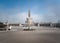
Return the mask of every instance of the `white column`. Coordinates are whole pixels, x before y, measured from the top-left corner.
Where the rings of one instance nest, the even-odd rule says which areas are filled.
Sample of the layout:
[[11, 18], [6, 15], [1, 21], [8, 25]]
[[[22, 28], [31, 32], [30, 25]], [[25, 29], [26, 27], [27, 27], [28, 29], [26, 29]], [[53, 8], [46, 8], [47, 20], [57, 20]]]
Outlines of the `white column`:
[[40, 26], [38, 22], [38, 28]]

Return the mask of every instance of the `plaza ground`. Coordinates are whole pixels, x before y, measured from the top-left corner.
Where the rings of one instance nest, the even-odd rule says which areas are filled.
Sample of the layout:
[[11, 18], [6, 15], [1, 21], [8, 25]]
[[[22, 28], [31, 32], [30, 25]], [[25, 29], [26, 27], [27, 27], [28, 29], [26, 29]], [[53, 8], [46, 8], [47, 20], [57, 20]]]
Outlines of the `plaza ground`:
[[[34, 30], [34, 31], [23, 31], [23, 29], [17, 28], [16, 27], [13, 28], [13, 27], [11, 31], [0, 31], [0, 43], [60, 43], [60, 29], [59, 28], [51, 28], [51, 27], [36, 27], [35, 29], [37, 30]], [[15, 29], [15, 30], [14, 29]], [[16, 30], [17, 29], [17, 30]]]

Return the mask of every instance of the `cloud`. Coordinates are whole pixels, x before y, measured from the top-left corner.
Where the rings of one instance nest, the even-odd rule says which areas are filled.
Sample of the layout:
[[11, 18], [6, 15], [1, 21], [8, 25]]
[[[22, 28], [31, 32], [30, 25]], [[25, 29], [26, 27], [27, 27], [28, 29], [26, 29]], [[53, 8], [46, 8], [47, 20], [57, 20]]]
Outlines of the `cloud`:
[[[56, 8], [52, 6], [49, 6], [49, 7], [46, 14], [44, 14], [44, 20], [47, 22], [56, 22], [60, 21], [60, 14], [59, 10], [60, 8]], [[51, 7], [51, 8], [50, 9], [50, 7]], [[57, 10], [56, 11], [56, 9], [57, 9]]]
[[[31, 10], [31, 16], [34, 22], [57, 22], [58, 20], [60, 20], [60, 4], [56, 0], [54, 1], [54, 0], [52, 1], [49, 0], [49, 3], [46, 2], [46, 6], [44, 6], [44, 3], [42, 3], [42, 5], [36, 4], [36, 5], [32, 5], [32, 7], [30, 9]], [[19, 22], [19, 23], [25, 23], [28, 14], [28, 11], [27, 10], [28, 8], [25, 8], [26, 6], [23, 7], [21, 9], [20, 7], [16, 7], [11, 9], [11, 8], [9, 9], [8, 7], [7, 9], [3, 9], [2, 7], [4, 6], [1, 5], [0, 7], [1, 7], [0, 9], [1, 9], [0, 11], [0, 21], [2, 20], [2, 21], [6, 21], [8, 19], [9, 22]], [[56, 1], [56, 3], [55, 2]], [[20, 12], [20, 11], [22, 11]], [[2, 9], [1, 8], [2, 8]]]
[[[21, 23], [25, 23], [26, 19], [28, 16], [28, 12], [23, 12], [16, 15], [16, 16]], [[42, 15], [31, 13], [31, 17], [33, 22], [38, 22], [42, 21], [43, 17]]]

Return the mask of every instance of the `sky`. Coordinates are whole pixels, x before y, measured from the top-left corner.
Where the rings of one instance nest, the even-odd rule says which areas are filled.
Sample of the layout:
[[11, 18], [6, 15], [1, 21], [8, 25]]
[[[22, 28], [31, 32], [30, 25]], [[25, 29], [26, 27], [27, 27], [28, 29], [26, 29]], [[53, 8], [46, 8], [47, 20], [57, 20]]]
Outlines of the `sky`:
[[36, 22], [56, 22], [60, 21], [60, 0], [0, 0], [0, 21], [5, 22], [8, 20], [8, 22], [14, 22], [19, 23], [17, 22], [21, 23], [25, 23], [28, 13], [29, 8], [30, 9], [30, 13], [33, 21]]

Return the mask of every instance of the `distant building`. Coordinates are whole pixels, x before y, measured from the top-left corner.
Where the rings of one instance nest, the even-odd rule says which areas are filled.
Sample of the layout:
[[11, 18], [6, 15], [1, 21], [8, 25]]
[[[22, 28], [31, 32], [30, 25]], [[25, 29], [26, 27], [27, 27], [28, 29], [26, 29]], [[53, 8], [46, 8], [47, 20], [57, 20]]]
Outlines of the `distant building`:
[[52, 24], [50, 23], [40, 23], [40, 26], [50, 26]]
[[2, 22], [0, 22], [0, 30], [6, 30], [6, 26], [8, 26]]
[[40, 23], [34, 23], [34, 26], [40, 26]]
[[7, 25], [2, 22], [0, 22], [0, 28], [5, 28]]
[[60, 29], [60, 23], [51, 23], [51, 27], [59, 27]]
[[18, 23], [9, 23], [8, 26], [20, 26], [22, 24]]

